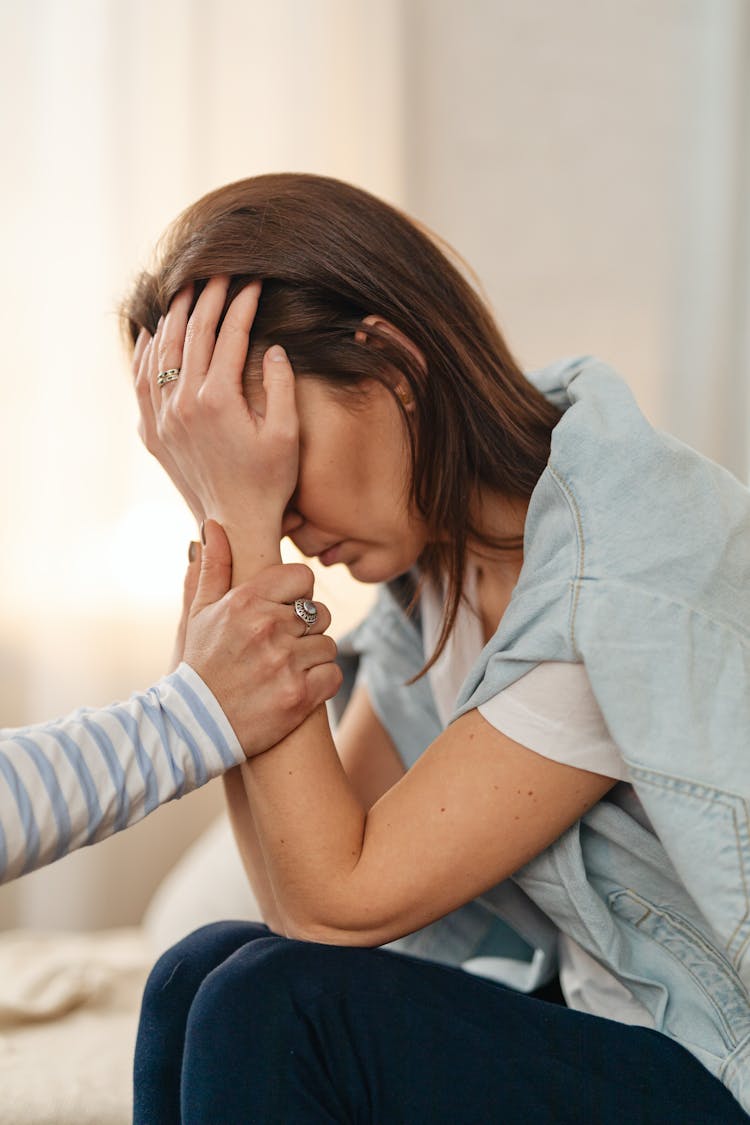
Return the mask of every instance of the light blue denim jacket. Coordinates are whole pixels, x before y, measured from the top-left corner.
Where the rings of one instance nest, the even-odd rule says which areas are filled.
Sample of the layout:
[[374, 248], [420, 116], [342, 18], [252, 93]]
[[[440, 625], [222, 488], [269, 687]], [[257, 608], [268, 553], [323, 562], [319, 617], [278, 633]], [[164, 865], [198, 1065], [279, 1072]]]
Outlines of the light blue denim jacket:
[[[643, 810], [604, 799], [510, 881], [393, 947], [491, 974], [521, 988], [533, 989], [552, 973], [557, 928], [571, 937], [620, 979], [651, 1013], [656, 1027], [689, 1050], [750, 1109], [750, 492], [726, 471], [647, 423], [622, 379], [606, 365], [589, 357], [560, 362], [529, 377], [564, 412], [553, 432], [550, 459], [531, 498], [525, 530], [523, 567], [508, 609], [460, 691], [454, 718], [487, 701], [541, 661], [583, 661], [598, 702], [626, 763]], [[408, 767], [441, 730], [427, 677], [404, 686], [425, 662], [418, 617], [406, 617], [399, 582], [383, 589], [374, 610], [342, 647], [344, 664], [354, 656], [376, 710]]]

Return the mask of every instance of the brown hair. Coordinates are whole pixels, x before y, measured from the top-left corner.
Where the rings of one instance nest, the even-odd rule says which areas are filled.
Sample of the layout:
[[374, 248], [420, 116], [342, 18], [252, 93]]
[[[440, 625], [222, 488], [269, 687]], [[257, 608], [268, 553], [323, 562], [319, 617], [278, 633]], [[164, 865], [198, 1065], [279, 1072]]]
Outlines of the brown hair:
[[[480, 535], [471, 522], [470, 501], [481, 485], [510, 498], [528, 499], [548, 459], [551, 430], [560, 414], [524, 377], [486, 307], [447, 255], [449, 248], [393, 207], [362, 190], [333, 179], [305, 174], [271, 174], [243, 180], [213, 191], [184, 211], [167, 231], [158, 248], [155, 268], [141, 274], [120, 312], [132, 342], [143, 325], [152, 333], [178, 290], [189, 281], [200, 283], [217, 274], [232, 275], [226, 307], [247, 280], [262, 278], [263, 290], [252, 333], [249, 360], [253, 362], [272, 342], [284, 345], [297, 375], [313, 375], [349, 389], [373, 377], [390, 389], [405, 419], [411, 447], [411, 488], [414, 501], [429, 530], [429, 544], [419, 561], [422, 574], [447, 580], [445, 613], [437, 648], [423, 672], [437, 659], [454, 624], [462, 594], [467, 546], [470, 537], [495, 549], [519, 549], [519, 540]], [[363, 318], [373, 313], [391, 323], [422, 352], [424, 366], [400, 342], [377, 325], [362, 325]], [[408, 413], [393, 387], [394, 368], [408, 383], [414, 400]], [[354, 340], [358, 329], [367, 333], [368, 346]]]

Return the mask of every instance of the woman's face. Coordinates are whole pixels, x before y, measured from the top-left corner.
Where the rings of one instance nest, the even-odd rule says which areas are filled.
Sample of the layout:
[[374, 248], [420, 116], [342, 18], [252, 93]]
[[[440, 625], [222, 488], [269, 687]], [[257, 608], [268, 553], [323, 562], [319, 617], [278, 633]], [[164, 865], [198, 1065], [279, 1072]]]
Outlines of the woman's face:
[[322, 379], [304, 375], [296, 380], [296, 399], [300, 425], [300, 457], [298, 485], [288, 507], [282, 530], [308, 558], [317, 556], [324, 565], [344, 563], [356, 579], [365, 582], [387, 581], [406, 571], [415, 563], [427, 541], [425, 525], [410, 500], [410, 460], [408, 440], [402, 415], [388, 390], [374, 379], [351, 400]]

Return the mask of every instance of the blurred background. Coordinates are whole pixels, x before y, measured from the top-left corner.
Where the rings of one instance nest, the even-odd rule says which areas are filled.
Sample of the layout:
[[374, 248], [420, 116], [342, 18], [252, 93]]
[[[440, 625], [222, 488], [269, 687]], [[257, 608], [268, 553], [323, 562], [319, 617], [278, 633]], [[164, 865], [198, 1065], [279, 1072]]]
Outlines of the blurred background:
[[[2, 172], [0, 311], [2, 350], [0, 373], [0, 727], [49, 719], [84, 703], [102, 705], [148, 685], [167, 669], [187, 548], [195, 529], [167, 480], [139, 445], [128, 367], [119, 339], [116, 305], [169, 220], [199, 195], [229, 180], [273, 170], [315, 171], [351, 181], [402, 207], [445, 237], [474, 267], [511, 346], [528, 369], [567, 354], [595, 352], [623, 371], [649, 417], [746, 478], [748, 470], [750, 344], [750, 7], [745, 0], [588, 0], [276, 0], [0, 0], [0, 73]], [[132, 831], [0, 890], [0, 927], [95, 929], [138, 922], [163, 876], [221, 808], [221, 786], [216, 784], [160, 811]], [[338, 568], [322, 575], [316, 594], [332, 607], [337, 634], [360, 616], [371, 597]]]

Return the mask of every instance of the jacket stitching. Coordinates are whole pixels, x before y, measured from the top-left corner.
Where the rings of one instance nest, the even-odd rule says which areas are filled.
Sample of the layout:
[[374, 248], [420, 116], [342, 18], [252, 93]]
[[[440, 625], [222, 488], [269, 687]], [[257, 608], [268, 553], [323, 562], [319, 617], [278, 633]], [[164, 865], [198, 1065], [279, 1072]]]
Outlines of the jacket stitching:
[[747, 1034], [738, 1044], [729, 1056], [724, 1060], [719, 1069], [718, 1076], [728, 1086], [733, 1086], [736, 1080], [735, 1071], [741, 1080], [744, 1071], [739, 1068], [745, 1066], [747, 1061], [746, 1057], [750, 1048], [750, 1034]]
[[548, 464], [549, 473], [564, 495], [572, 512], [576, 527], [578, 552], [578, 571], [572, 583], [573, 593], [569, 624], [569, 638], [574, 651], [577, 651], [577, 644], [575, 634], [575, 620], [585, 567], [585, 544], [582, 521], [578, 505], [569, 484]]

